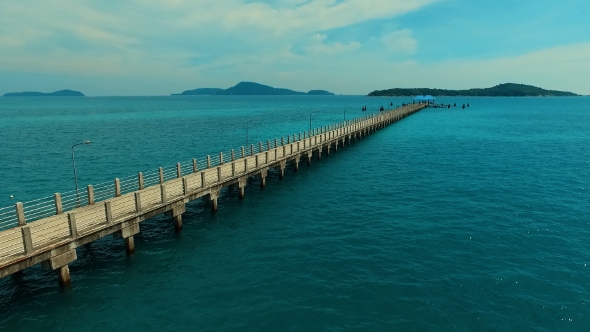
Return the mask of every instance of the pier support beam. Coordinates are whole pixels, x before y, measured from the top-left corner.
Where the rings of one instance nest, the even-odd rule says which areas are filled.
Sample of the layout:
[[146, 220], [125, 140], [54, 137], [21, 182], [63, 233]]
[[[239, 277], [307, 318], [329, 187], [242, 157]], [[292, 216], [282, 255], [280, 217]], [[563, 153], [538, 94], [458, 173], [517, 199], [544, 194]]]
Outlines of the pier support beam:
[[284, 177], [285, 173], [286, 163], [285, 161], [281, 161], [279, 165], [279, 166], [276, 167], [279, 173], [279, 178], [281, 181]]
[[135, 223], [133, 224], [114, 233], [113, 232], [113, 237], [123, 239], [125, 240], [126, 251], [129, 256], [135, 253], [134, 239], [133, 236], [139, 233], [140, 228], [139, 227], [139, 223]]
[[300, 155], [296, 156], [293, 162], [294, 162], [294, 170], [296, 173], [299, 169], [300, 156], [298, 156]]
[[239, 190], [239, 199], [242, 200], [244, 199], [245, 195], [245, 187], [247, 183], [247, 179], [246, 177], [242, 177], [238, 179], [238, 182], [237, 182], [232, 185], [231, 184], [231, 188], [235, 188]]
[[307, 154], [307, 166], [310, 166], [311, 165], [311, 161], [313, 156], [313, 152], [310, 150]]
[[182, 215], [185, 211], [186, 213], [186, 208], [184, 202], [180, 202], [170, 210], [166, 212], [166, 215], [171, 217], [173, 219], [176, 233], [177, 232], [181, 232], [182, 230]]
[[318, 161], [321, 160], [322, 151], [322, 147], [320, 146], [317, 151], [318, 151], [317, 155], [317, 159]]
[[207, 196], [208, 201], [209, 200], [211, 208], [211, 212], [215, 214], [218, 210], [218, 198], [220, 195], [220, 194], [219, 190], [213, 190], [215, 191], [211, 191]]
[[59, 255], [57, 255], [41, 263], [42, 267], [47, 270], [52, 270], [57, 271], [58, 279], [60, 286], [64, 287], [70, 285], [71, 281], [70, 276], [68, 264], [77, 259], [76, 250], [74, 249]]
[[264, 188], [266, 185], [266, 179], [268, 172], [268, 168], [263, 168], [265, 169], [262, 169], [259, 175], [261, 182], [261, 188]]

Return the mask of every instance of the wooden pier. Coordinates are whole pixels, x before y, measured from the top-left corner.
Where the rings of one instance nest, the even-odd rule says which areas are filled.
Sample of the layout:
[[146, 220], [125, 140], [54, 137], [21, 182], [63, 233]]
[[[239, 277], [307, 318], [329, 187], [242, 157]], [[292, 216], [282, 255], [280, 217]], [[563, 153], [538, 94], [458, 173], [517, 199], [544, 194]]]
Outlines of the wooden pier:
[[197, 199], [204, 199], [210, 202], [212, 212], [217, 212], [217, 202], [221, 189], [228, 187], [238, 188], [240, 200], [244, 197], [244, 188], [249, 177], [260, 178], [260, 185], [264, 187], [269, 169], [276, 169], [281, 179], [284, 175], [287, 164], [291, 164], [296, 172], [302, 159], [310, 165], [313, 159], [337, 150], [384, 127], [392, 124], [424, 108], [426, 104], [414, 104], [368, 116], [316, 129], [309, 132], [242, 148], [236, 153], [233, 149], [229, 155], [220, 154], [214, 158], [207, 156], [205, 165], [200, 165], [195, 158], [189, 163], [175, 165], [171, 179], [169, 169], [159, 168], [158, 172], [148, 176], [140, 173], [132, 177], [132, 182], [116, 179], [108, 186], [107, 193], [89, 185], [82, 195], [78, 193], [63, 196], [58, 193], [51, 197], [50, 207], [41, 199], [0, 209], [0, 225], [4, 230], [0, 231], [0, 278], [40, 263], [44, 268], [57, 271], [59, 283], [64, 286], [70, 283], [68, 264], [77, 259], [76, 248], [112, 234], [116, 238], [124, 239], [128, 255], [135, 252], [134, 235], [139, 233], [141, 222], [160, 214], [165, 213], [172, 218], [177, 231], [182, 231], [182, 217], [187, 203]]

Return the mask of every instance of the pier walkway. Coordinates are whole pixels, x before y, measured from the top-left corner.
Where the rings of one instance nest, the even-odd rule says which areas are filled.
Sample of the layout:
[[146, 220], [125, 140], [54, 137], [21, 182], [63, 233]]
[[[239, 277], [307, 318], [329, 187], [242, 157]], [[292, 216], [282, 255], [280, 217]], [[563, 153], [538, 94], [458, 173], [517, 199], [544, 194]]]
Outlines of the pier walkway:
[[217, 212], [217, 202], [221, 189], [228, 187], [238, 188], [242, 200], [248, 177], [257, 177], [264, 188], [269, 169], [275, 169], [282, 179], [288, 163], [297, 171], [302, 160], [310, 164], [313, 159], [337, 150], [375, 131], [392, 124], [424, 108], [425, 104], [415, 104], [320, 128], [248, 147], [243, 147], [237, 152], [221, 153], [213, 158], [209, 156], [200, 161], [196, 160], [166, 168], [161, 168], [149, 174], [140, 173], [131, 177], [116, 179], [111, 183], [89, 186], [81, 192], [57, 193], [52, 196], [0, 209], [0, 278], [40, 263], [44, 268], [57, 271], [59, 283], [63, 286], [71, 283], [68, 264], [77, 259], [76, 248], [111, 234], [125, 241], [127, 253], [132, 254], [135, 250], [133, 235], [139, 233], [142, 221], [163, 213], [173, 218], [176, 231], [182, 231], [182, 215], [188, 202], [201, 198], [210, 202], [212, 211]]

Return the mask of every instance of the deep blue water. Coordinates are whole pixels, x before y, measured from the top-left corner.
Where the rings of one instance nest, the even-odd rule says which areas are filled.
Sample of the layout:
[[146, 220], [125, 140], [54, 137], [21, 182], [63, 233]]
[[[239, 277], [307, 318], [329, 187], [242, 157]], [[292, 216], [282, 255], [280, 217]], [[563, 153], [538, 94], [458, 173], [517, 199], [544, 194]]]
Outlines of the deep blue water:
[[[379, 330], [396, 331], [589, 331], [590, 321], [590, 213], [590, 98], [444, 98], [439, 101], [471, 104], [470, 108], [426, 109], [294, 173], [289, 170], [282, 182], [273, 174], [262, 191], [255, 179], [246, 188], [246, 200], [238, 201], [236, 192], [226, 192], [215, 216], [198, 200], [187, 207], [182, 234], [175, 234], [171, 221], [163, 216], [142, 223], [135, 254], [127, 258], [122, 240], [106, 238], [78, 250], [78, 260], [71, 265], [72, 287], [60, 291], [55, 273], [36, 267], [26, 270], [22, 281], [9, 277], [0, 280], [0, 331], [170, 330], [335, 331]], [[375, 99], [364, 97], [296, 97], [100, 98], [0, 98], [0, 207], [74, 189], [70, 147], [81, 140], [92, 140], [94, 144], [75, 148], [80, 184], [101, 182], [245, 145], [245, 122], [258, 117], [260, 121], [248, 130], [251, 143], [309, 130], [309, 113], [313, 110], [313, 127], [339, 122], [347, 106], [347, 118], [361, 116], [360, 107], [367, 104], [372, 113], [381, 105], [398, 104], [407, 99]]]

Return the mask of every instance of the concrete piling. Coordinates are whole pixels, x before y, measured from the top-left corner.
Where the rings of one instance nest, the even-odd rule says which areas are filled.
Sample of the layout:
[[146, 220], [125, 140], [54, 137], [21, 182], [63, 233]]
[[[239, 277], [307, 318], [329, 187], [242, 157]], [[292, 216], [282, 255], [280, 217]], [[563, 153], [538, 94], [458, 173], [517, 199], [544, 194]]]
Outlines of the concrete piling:
[[207, 196], [208, 201], [209, 200], [211, 208], [211, 212], [214, 213], [218, 212], [218, 201], [217, 201], [220, 194], [218, 190], [214, 191], [211, 191]]
[[266, 185], [266, 179], [268, 171], [268, 168], [263, 168], [265, 169], [262, 169], [259, 175], [261, 182], [261, 188], [264, 188]]
[[236, 184], [236, 185], [239, 190], [239, 199], [242, 200], [244, 199], [245, 195], [245, 187], [247, 184], [247, 179], [246, 177], [243, 177], [239, 178], [237, 183]]
[[74, 249], [58, 255], [53, 256], [47, 260], [40, 262], [43, 269], [49, 270], [53, 270], [57, 271], [58, 279], [60, 286], [65, 287], [71, 284], [71, 282], [68, 264], [77, 259], [76, 250]]
[[134, 223], [129, 226], [122, 229], [112, 234], [114, 238], [124, 239], [127, 254], [130, 255], [135, 254], [134, 235], [138, 234], [140, 230], [139, 223]]

